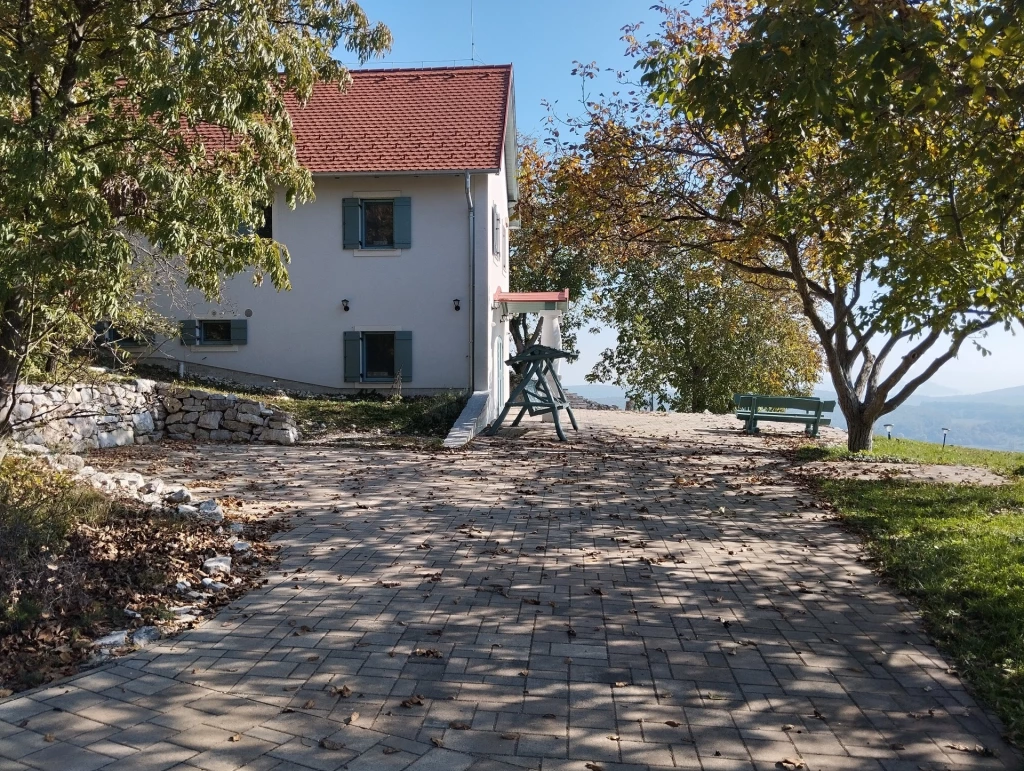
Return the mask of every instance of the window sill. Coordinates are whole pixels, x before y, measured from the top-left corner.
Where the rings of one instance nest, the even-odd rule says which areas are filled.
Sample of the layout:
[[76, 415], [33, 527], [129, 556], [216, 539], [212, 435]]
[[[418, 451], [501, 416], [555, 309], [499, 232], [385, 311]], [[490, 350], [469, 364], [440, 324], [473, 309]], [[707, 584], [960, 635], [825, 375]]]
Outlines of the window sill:
[[237, 352], [240, 348], [236, 345], [195, 345], [191, 346], [187, 346], [191, 352]]
[[396, 257], [401, 256], [403, 250], [399, 249], [355, 249], [353, 252], [353, 256], [362, 257], [366, 256], [373, 257]]

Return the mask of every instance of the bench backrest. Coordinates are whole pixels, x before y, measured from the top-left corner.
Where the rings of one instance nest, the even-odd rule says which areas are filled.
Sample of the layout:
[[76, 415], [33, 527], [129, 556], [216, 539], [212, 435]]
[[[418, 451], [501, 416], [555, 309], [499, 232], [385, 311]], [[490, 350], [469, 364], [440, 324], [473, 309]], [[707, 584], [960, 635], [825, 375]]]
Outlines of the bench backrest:
[[767, 410], [775, 411], [784, 410], [792, 410], [819, 414], [830, 413], [835, 409], [836, 401], [826, 401], [813, 397], [780, 397], [745, 394], [735, 394], [733, 399], [738, 409], [750, 409], [756, 398], [756, 406], [758, 411]]

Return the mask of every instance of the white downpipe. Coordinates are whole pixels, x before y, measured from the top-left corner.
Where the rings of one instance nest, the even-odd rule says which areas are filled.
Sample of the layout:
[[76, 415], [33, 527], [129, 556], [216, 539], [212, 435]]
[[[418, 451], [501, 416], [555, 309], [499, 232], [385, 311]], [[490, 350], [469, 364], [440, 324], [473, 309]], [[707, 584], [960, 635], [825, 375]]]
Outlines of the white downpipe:
[[471, 394], [476, 391], [475, 372], [475, 304], [476, 282], [475, 233], [475, 207], [472, 195], [471, 184], [471, 174], [467, 171], [465, 175], [465, 191], [468, 209], [469, 257], [469, 294], [467, 312], [469, 319], [469, 389]]

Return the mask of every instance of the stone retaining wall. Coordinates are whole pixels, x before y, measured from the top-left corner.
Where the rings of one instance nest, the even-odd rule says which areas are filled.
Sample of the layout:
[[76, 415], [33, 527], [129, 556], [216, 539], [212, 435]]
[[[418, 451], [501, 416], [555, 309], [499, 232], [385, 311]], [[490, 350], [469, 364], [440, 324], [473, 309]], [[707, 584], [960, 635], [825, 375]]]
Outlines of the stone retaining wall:
[[299, 435], [294, 420], [288, 413], [268, 407], [264, 403], [232, 395], [217, 394], [142, 379], [123, 383], [81, 384], [70, 386], [19, 386], [13, 412], [14, 438], [22, 443], [78, 452], [89, 449], [151, 443], [165, 438], [182, 440], [295, 444]]

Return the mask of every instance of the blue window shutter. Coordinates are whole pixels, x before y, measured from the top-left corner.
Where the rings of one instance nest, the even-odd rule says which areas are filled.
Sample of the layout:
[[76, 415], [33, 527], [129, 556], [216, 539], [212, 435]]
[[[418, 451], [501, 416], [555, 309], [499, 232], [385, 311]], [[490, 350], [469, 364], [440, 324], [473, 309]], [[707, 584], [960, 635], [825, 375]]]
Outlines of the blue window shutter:
[[395, 366], [396, 372], [401, 372], [401, 376], [402, 382], [412, 381], [413, 373], [412, 338], [412, 331], [400, 331], [395, 333]]
[[361, 378], [361, 334], [357, 331], [344, 331], [343, 336], [344, 382], [359, 382]]
[[360, 199], [354, 198], [344, 198], [343, 203], [343, 249], [361, 249], [361, 210]]
[[192, 319], [179, 320], [180, 336], [180, 342], [184, 345], [193, 346], [198, 344], [199, 332], [199, 325], [197, 320]]
[[399, 197], [394, 200], [394, 244], [396, 249], [407, 249], [411, 248], [411, 198], [407, 197]]
[[235, 319], [231, 320], [230, 343], [237, 345], [242, 345], [247, 344], [247, 319]]

